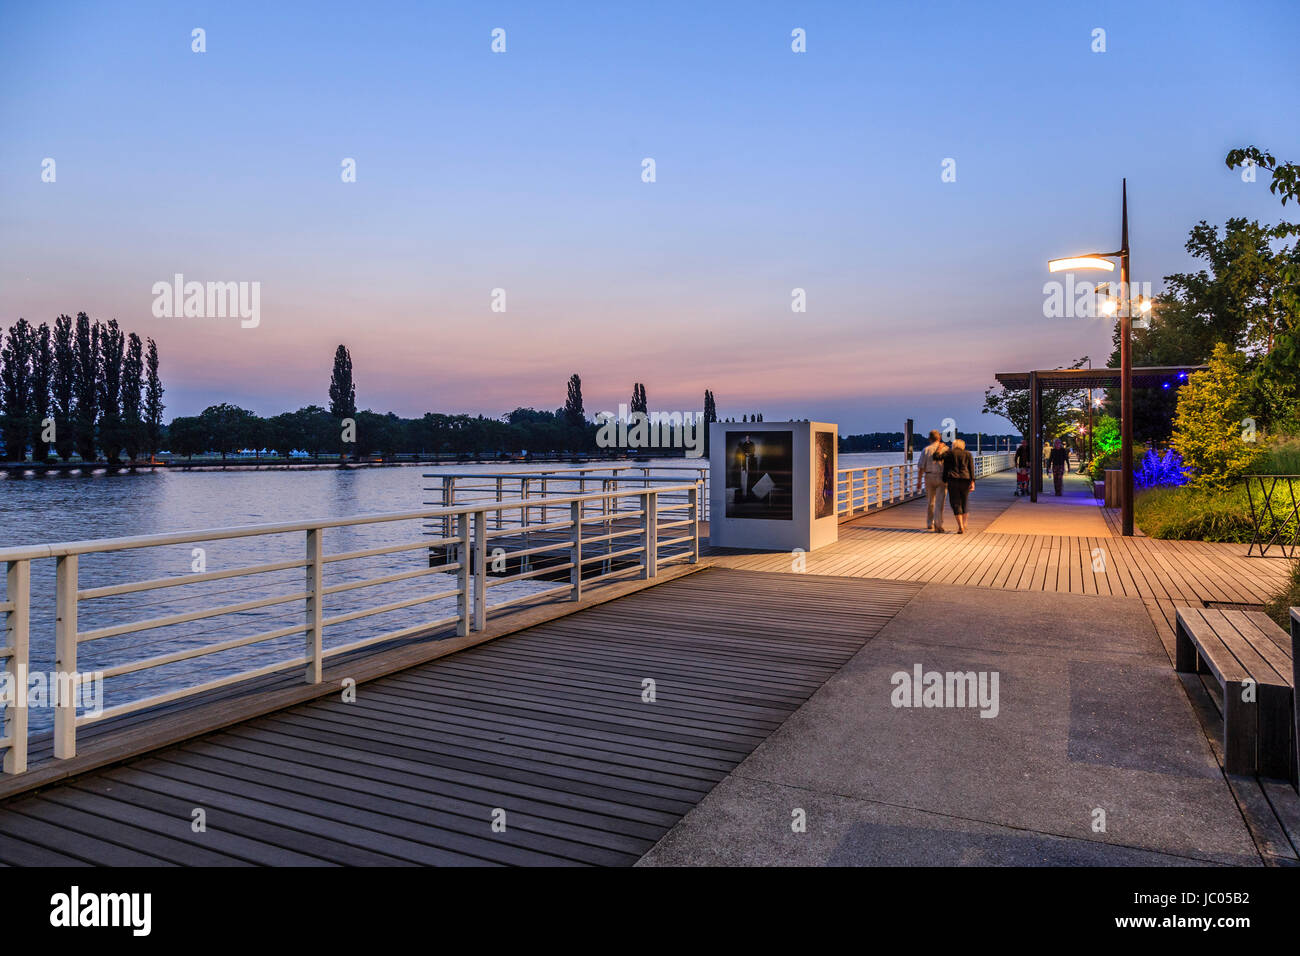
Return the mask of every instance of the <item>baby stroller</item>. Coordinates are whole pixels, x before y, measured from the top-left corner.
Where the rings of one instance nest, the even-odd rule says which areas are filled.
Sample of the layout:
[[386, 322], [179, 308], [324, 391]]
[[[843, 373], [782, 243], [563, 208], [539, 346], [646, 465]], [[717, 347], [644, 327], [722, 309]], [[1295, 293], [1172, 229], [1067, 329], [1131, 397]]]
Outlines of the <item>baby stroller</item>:
[[1029, 483], [1029, 469], [1021, 467], [1017, 471], [1017, 486], [1015, 496], [1025, 496], [1030, 494]]

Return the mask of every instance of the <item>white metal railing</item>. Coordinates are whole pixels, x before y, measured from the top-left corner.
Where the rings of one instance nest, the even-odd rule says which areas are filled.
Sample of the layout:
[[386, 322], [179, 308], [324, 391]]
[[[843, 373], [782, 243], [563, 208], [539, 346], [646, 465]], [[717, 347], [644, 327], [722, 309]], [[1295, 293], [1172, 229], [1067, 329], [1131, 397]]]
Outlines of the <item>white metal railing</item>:
[[[7, 568], [4, 603], [5, 643], [0, 653], [11, 688], [22, 688], [0, 703], [4, 773], [21, 774], [27, 767], [28, 703], [25, 679], [31, 660], [32, 562], [55, 561], [53, 604], [52, 649], [58, 692], [52, 702], [54, 756], [63, 760], [75, 755], [79, 727], [302, 666], [307, 683], [320, 683], [325, 660], [373, 645], [450, 633], [464, 635], [483, 630], [493, 613], [521, 603], [580, 599], [586, 588], [628, 577], [654, 578], [665, 563], [699, 561], [700, 483], [656, 484], [547, 498], [546, 520], [524, 526], [519, 516], [537, 504], [526, 499], [471, 503], [428, 510], [1, 549], [0, 560]], [[251, 539], [254, 547], [283, 549], [298, 538], [301, 557], [85, 587], [80, 574], [81, 560], [206, 543]], [[97, 713], [79, 712], [77, 688], [94, 679], [106, 680], [206, 658], [207, 677], [99, 709]], [[161, 592], [183, 611], [85, 629], [78, 623], [83, 611], [112, 598], [132, 596], [128, 611], [139, 612], [139, 596]], [[446, 518], [451, 532], [433, 539], [412, 529], [417, 540], [387, 540], [376, 546], [327, 552], [324, 539], [332, 534], [346, 539], [363, 530], [400, 533], [404, 521], [424, 525]], [[325, 635], [345, 624], [422, 607], [419, 618], [366, 637], [325, 644]], [[211, 656], [278, 642], [284, 652], [267, 663], [214, 677]], [[196, 607], [194, 600], [214, 593], [184, 595], [186, 588], [222, 581], [220, 595], [253, 589], [255, 597]], [[563, 583], [492, 602], [493, 589], [540, 578]], [[79, 671], [80, 650], [95, 642], [105, 642], [113, 661], [96, 660], [93, 671]], [[145, 652], [152, 643], [133, 636], [183, 626], [181, 639], [166, 638], [159, 654]], [[381, 595], [361, 604], [357, 592], [403, 585], [406, 593]], [[207, 636], [243, 624], [253, 632], [209, 641]], [[221, 625], [195, 636], [190, 624], [222, 621]], [[285, 650], [284, 638], [302, 639], [297, 649]], [[387, 565], [374, 574], [376, 558]]]
[[[839, 469], [836, 495], [837, 513], [841, 521], [846, 521], [885, 507], [924, 495], [924, 483], [918, 481], [917, 472], [918, 466], [916, 461], [904, 464], [860, 466]], [[973, 456], [976, 479], [1011, 467], [1014, 460], [1014, 452]]]
[[[605, 465], [523, 471], [460, 472], [452, 474], [429, 473], [424, 476], [439, 482], [424, 489], [434, 494], [425, 504], [446, 507], [462, 504], [528, 498], [537, 503], [521, 512], [521, 524], [546, 523], [549, 505], [545, 501], [557, 494], [585, 493], [589, 488], [604, 491], [629, 485], [647, 487], [660, 483], [675, 483], [685, 479], [674, 473], [686, 473], [700, 483], [701, 512], [705, 521], [709, 516], [709, 465], [653, 465]], [[909, 464], [867, 465], [838, 469], [836, 503], [838, 517], [843, 521], [923, 495], [924, 485], [917, 482], [915, 461]], [[977, 479], [1011, 467], [1015, 452], [973, 456]], [[445, 522], [435, 530], [444, 536], [451, 532]], [[507, 520], [499, 514], [498, 521]]]
[[[705, 463], [694, 465], [612, 465], [582, 466], [548, 469], [443, 473], [427, 473], [423, 477], [437, 480], [438, 484], [424, 488], [434, 496], [425, 505], [447, 507], [467, 502], [502, 501], [512, 498], [545, 497], [557, 494], [583, 494], [589, 490], [607, 491], [617, 487], [641, 486], [648, 487], [657, 483], [679, 484], [688, 481], [700, 482], [702, 515], [707, 521], [709, 506], [708, 499], [709, 465]], [[544, 519], [545, 506], [539, 505]]]

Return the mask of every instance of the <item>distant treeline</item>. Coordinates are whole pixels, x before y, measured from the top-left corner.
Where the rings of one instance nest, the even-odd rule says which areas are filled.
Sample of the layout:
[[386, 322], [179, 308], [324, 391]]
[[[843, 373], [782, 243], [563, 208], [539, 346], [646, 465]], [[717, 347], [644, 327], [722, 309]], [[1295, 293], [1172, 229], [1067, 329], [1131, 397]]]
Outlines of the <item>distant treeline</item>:
[[[61, 314], [52, 328], [19, 320], [0, 339], [0, 431], [8, 460], [24, 460], [29, 447], [34, 461], [77, 456], [83, 461], [133, 459], [165, 450], [178, 457], [248, 453], [288, 458], [304, 454], [311, 457], [484, 456], [518, 453], [635, 453], [637, 449], [602, 449], [598, 445], [599, 422], [587, 419], [579, 375], [569, 376], [565, 405], [550, 412], [522, 406], [500, 418], [428, 412], [416, 419], [356, 408], [351, 355], [343, 344], [337, 347], [328, 391], [329, 407], [312, 405], [266, 417], [229, 403], [215, 404], [194, 416], [178, 416], [165, 426], [157, 349], [153, 340], [122, 332], [116, 320], [92, 322], [83, 311], [75, 320]], [[902, 431], [840, 436], [840, 452], [901, 450]], [[644, 383], [635, 382], [626, 410], [650, 414]], [[704, 391], [702, 418], [705, 423], [719, 421], [712, 391]], [[740, 422], [763, 422], [762, 413], [744, 413]], [[986, 448], [1009, 436], [983, 436]], [[960, 433], [974, 449], [975, 435]], [[668, 448], [654, 448], [654, 455], [674, 453]], [[924, 445], [923, 435], [916, 435], [913, 447]]]
[[462, 414], [426, 413], [420, 418], [403, 418], [391, 412], [383, 414], [364, 409], [341, 417], [316, 404], [265, 418], [237, 406], [222, 404], [206, 408], [200, 415], [174, 418], [167, 430], [166, 448], [175, 456], [188, 457], [211, 452], [225, 456], [245, 450], [286, 457], [302, 452], [310, 456], [341, 455], [352, 457], [455, 454], [473, 456], [525, 450], [531, 453], [595, 450], [596, 425], [585, 421], [580, 425], [570, 422], [562, 413], [519, 408], [500, 419]]
[[[904, 447], [904, 432], [878, 432], [844, 436], [840, 437], [840, 453], [846, 453], [882, 451], [901, 451]], [[971, 433], [958, 431], [955, 435], [965, 441], [973, 452], [978, 444], [984, 449], [1004, 448], [1008, 439], [1013, 449], [1019, 441], [1021, 436], [1003, 434], [997, 435]], [[913, 433], [913, 448], [918, 450], [928, 444], [928, 436], [929, 428], [920, 429], [918, 425], [918, 431]]]
[[[485, 456], [525, 451], [531, 454], [562, 453], [589, 453], [597, 451], [598, 424], [586, 418], [579, 375], [568, 378], [565, 406], [552, 411], [520, 407], [500, 418], [428, 412], [417, 419], [356, 408], [351, 356], [343, 344], [336, 350], [329, 388], [329, 408], [313, 405], [265, 418], [230, 403], [211, 406], [196, 416], [176, 417], [167, 428], [165, 446], [173, 455], [187, 458], [207, 453], [225, 456], [244, 450], [287, 458], [299, 452], [317, 458], [327, 454], [344, 457], [455, 456]], [[644, 384], [634, 384], [629, 410], [648, 412]], [[713, 415], [712, 393], [705, 393], [705, 416]]]
[[96, 460], [100, 454], [109, 461], [155, 454], [163, 443], [163, 389], [158, 374], [158, 351], [152, 338], [144, 341], [134, 332], [125, 335], [114, 318], [103, 324], [79, 312], [75, 320], [65, 314], [57, 317], [52, 328], [45, 322], [36, 327], [20, 317], [0, 339], [0, 432], [6, 461], [25, 461], [29, 448], [34, 461], [44, 461], [57, 456], [67, 462], [75, 455], [84, 461]]

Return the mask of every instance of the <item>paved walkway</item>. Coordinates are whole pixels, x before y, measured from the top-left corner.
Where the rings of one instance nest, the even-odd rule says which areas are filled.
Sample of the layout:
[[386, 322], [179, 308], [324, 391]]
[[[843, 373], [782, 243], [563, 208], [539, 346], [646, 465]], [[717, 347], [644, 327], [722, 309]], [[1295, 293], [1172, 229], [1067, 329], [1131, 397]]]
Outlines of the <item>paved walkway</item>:
[[[1178, 679], [1173, 672], [1140, 600], [997, 590], [931, 584], [653, 849], [641, 865], [864, 865], [1042, 864], [1079, 865], [1259, 864], [1261, 858]], [[924, 670], [999, 674], [998, 716], [984, 719], [975, 708], [895, 708], [893, 675]], [[806, 814], [806, 832], [793, 832], [791, 814]]]
[[[970, 534], [926, 533], [924, 501], [912, 502], [843, 524], [838, 543], [805, 556], [808, 573], [927, 584], [902, 612], [642, 859], [642, 865], [705, 864], [1296, 864], [1300, 847], [1300, 799], [1286, 783], [1223, 775], [1217, 753], [1218, 716], [1200, 679], [1172, 671], [1174, 607], [1211, 602], [1258, 604], [1274, 594], [1288, 574], [1286, 561], [1245, 557], [1245, 546], [1119, 537], [1082, 476], [1068, 476], [1062, 498], [1047, 491], [1036, 504], [1014, 496], [1014, 476], [1006, 472], [981, 480], [971, 500]], [[925, 672], [999, 675], [998, 716], [984, 719], [971, 707], [894, 707], [895, 673], [911, 674], [918, 665]], [[776, 574], [789, 571], [789, 555], [712, 549], [707, 558], [714, 565]], [[792, 830], [792, 815], [804, 815], [806, 830]]]

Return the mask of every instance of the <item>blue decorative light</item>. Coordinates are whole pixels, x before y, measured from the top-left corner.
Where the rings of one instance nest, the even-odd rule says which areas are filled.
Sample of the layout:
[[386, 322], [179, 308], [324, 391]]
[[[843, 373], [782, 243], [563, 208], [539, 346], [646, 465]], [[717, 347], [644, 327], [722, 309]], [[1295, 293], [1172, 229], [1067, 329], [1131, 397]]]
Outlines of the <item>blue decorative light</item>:
[[1149, 488], [1159, 486], [1180, 486], [1186, 484], [1188, 479], [1181, 455], [1175, 450], [1171, 448], [1159, 457], [1153, 449], [1148, 449], [1139, 465], [1134, 472], [1134, 482], [1140, 488]]

